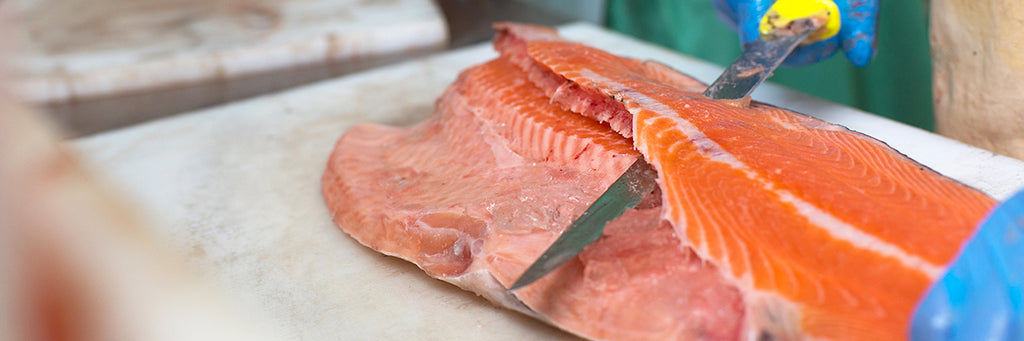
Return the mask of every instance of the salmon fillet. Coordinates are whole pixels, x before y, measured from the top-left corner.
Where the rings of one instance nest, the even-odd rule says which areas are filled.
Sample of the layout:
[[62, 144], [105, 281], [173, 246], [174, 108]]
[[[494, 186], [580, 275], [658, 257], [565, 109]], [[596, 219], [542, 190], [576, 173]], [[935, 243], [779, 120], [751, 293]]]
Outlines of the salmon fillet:
[[[784, 324], [780, 328], [831, 339], [901, 339], [908, 335], [909, 318], [917, 300], [951, 260], [975, 226], [996, 203], [992, 198], [924, 167], [877, 140], [836, 125], [760, 103], [711, 101], [695, 91], [637, 71], [643, 64], [583, 45], [559, 40], [548, 28], [523, 25], [499, 24], [498, 48], [524, 70], [543, 70], [558, 75], [588, 97], [603, 95], [616, 101], [632, 120], [631, 132], [619, 131], [634, 137], [636, 146], [658, 171], [665, 203], [662, 218], [672, 224], [678, 235], [702, 257], [719, 266], [743, 291], [752, 319], [771, 318]], [[551, 94], [550, 86], [537, 82]]]
[[604, 236], [575, 259], [533, 285], [511, 294], [504, 290], [640, 155], [630, 141], [600, 123], [557, 107], [514, 65], [500, 58], [464, 71], [438, 101], [434, 117], [408, 129], [363, 124], [352, 128], [337, 143], [322, 180], [325, 200], [339, 226], [360, 242], [376, 250], [414, 262], [430, 275], [477, 293], [497, 303], [541, 318], [578, 335], [602, 339], [737, 339], [743, 323], [743, 306], [738, 289], [727, 284], [720, 271], [694, 255], [692, 250], [682, 246], [671, 225], [661, 221], [660, 193], [651, 193], [639, 209], [632, 209], [608, 225]]
[[[711, 101], [699, 95], [707, 86], [662, 64], [621, 57], [560, 38], [550, 27], [499, 23], [495, 46], [501, 57], [463, 71], [437, 102], [434, 116], [407, 129], [360, 124], [344, 134], [334, 148], [322, 179], [324, 199], [339, 227], [368, 248], [411, 261], [431, 275], [585, 337], [598, 339], [709, 340], [826, 338], [837, 339], [903, 339], [913, 304], [952, 258], [973, 227], [995, 203], [991, 198], [927, 169], [874, 139], [832, 124], [759, 103]], [[506, 289], [637, 157], [643, 157], [658, 169], [660, 189], [648, 194], [640, 205], [609, 223], [602, 237], [570, 262], [530, 286], [510, 294]]]

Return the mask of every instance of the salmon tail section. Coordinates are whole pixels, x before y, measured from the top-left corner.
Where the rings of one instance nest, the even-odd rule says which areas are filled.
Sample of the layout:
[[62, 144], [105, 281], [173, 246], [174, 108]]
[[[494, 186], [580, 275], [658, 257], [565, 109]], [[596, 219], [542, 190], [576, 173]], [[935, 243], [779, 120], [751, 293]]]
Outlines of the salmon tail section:
[[700, 95], [703, 85], [667, 67], [626, 58], [555, 37], [549, 30], [508, 23], [497, 25], [496, 47], [561, 107], [610, 124], [619, 133], [633, 138], [634, 145], [659, 172], [663, 203], [662, 216], [698, 255], [714, 264], [743, 290], [749, 324], [761, 326], [747, 329], [752, 338], [764, 330], [781, 339], [796, 334], [832, 339], [902, 339], [907, 333], [908, 320], [916, 301], [952, 258], [976, 225], [996, 203], [992, 198], [922, 166], [879, 141], [843, 127], [785, 110], [757, 103], [742, 105], [711, 100]]

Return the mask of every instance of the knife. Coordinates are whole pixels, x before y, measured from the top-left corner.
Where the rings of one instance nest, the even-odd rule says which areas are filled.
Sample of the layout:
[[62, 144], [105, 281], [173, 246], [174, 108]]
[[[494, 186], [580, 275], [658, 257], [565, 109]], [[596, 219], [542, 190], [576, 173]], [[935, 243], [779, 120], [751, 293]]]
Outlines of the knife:
[[[602, 234], [607, 222], [623, 214], [627, 209], [635, 206], [644, 195], [654, 190], [656, 174], [650, 165], [641, 156], [577, 219], [561, 235], [513, 284], [508, 290], [515, 290], [531, 284], [575, 257], [588, 245], [597, 240]], [[815, 16], [796, 19], [779, 26], [771, 25], [772, 29], [744, 47], [744, 51], [702, 94], [708, 98], [734, 100], [746, 97], [777, 68], [788, 55], [809, 36], [823, 26], [832, 14], [825, 11], [823, 19], [820, 12]], [[762, 28], [771, 15], [770, 11], [762, 22]]]

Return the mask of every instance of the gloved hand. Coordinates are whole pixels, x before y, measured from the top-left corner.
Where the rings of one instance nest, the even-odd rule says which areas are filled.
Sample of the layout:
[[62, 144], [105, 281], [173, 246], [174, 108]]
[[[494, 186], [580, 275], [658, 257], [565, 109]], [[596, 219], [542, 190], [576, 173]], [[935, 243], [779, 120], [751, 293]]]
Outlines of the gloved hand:
[[[875, 53], [878, 6], [878, 0], [833, 0], [840, 12], [841, 28], [836, 36], [807, 45], [797, 47], [782, 64], [788, 66], [801, 66], [817, 62], [833, 55], [840, 47], [853, 65], [860, 67], [867, 65]], [[743, 44], [751, 42], [758, 38], [760, 21], [776, 0], [711, 0], [721, 19], [735, 31], [737, 31]]]
[[1024, 263], [1024, 190], [999, 206], [982, 224], [943, 277], [934, 285], [919, 304], [912, 321], [911, 340], [1024, 340]]

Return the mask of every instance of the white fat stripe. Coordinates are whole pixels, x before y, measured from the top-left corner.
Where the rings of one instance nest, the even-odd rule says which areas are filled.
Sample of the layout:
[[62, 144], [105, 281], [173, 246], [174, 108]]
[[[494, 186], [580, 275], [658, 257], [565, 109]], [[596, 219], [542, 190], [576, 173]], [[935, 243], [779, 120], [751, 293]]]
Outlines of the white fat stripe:
[[831, 236], [848, 241], [860, 248], [869, 250], [898, 259], [902, 263], [913, 268], [919, 269], [931, 278], [936, 278], [942, 273], [943, 267], [931, 263], [917, 256], [909, 254], [901, 248], [864, 232], [809, 203], [784, 190], [776, 190], [776, 192], [783, 201], [794, 206], [800, 214], [805, 216], [815, 225], [825, 228]]
[[772, 114], [770, 115], [765, 115], [770, 119], [786, 129], [796, 131], [800, 129], [797, 127], [789, 122], [783, 120], [779, 117], [776, 115]]
[[904, 265], [922, 272], [933, 279], [941, 275], [943, 267], [929, 262], [904, 250], [900, 247], [866, 233], [785, 190], [776, 188], [773, 182], [769, 181], [709, 138], [694, 125], [681, 117], [678, 113], [666, 105], [643, 94], [600, 75], [588, 69], [582, 69], [581, 75], [623, 94], [626, 100], [635, 102], [636, 105], [628, 105], [630, 113], [635, 115], [641, 110], [652, 111], [675, 121], [676, 125], [697, 147], [698, 153], [712, 161], [722, 162], [742, 172], [750, 179], [762, 184], [763, 188], [778, 195], [783, 202], [791, 205], [813, 225], [823, 229], [832, 237], [849, 242], [859, 248], [872, 251], [897, 260]]

